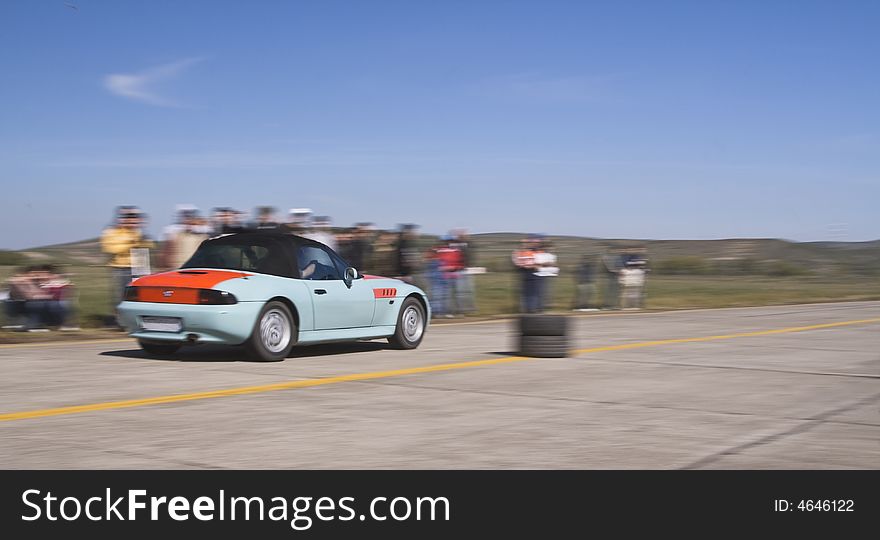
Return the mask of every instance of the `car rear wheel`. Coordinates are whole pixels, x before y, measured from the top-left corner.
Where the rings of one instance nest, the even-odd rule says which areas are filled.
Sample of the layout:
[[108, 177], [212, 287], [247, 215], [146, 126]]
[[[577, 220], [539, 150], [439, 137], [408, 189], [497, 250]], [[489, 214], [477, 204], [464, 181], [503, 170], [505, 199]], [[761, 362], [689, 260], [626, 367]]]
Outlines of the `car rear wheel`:
[[249, 355], [255, 360], [272, 362], [284, 360], [287, 356], [295, 343], [296, 327], [290, 311], [286, 305], [277, 301], [273, 301], [266, 304], [258, 317], [251, 336], [246, 345]]
[[405, 300], [401, 306], [399, 314], [395, 333], [392, 337], [388, 338], [389, 343], [400, 349], [413, 349], [418, 347], [424, 335], [426, 319], [425, 311], [422, 305], [416, 298], [410, 297]]
[[173, 354], [179, 350], [182, 344], [170, 343], [159, 343], [142, 340], [138, 340], [140, 346], [147, 354], [158, 356], [168, 356]]

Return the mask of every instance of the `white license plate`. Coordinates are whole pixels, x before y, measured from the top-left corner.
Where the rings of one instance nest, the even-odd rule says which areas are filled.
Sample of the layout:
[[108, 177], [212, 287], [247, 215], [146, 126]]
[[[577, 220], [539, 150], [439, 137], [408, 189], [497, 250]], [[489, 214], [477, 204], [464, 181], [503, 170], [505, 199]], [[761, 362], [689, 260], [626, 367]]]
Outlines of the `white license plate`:
[[147, 331], [168, 332], [180, 332], [182, 328], [182, 322], [180, 318], [168, 317], [158, 317], [146, 316], [142, 318], [142, 328]]

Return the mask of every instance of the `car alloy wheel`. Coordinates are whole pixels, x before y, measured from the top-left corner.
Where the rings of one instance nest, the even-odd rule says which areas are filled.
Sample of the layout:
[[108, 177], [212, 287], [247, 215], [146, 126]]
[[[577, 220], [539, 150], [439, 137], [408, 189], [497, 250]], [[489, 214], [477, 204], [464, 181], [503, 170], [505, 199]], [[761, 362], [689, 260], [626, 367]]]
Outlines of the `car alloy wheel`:
[[403, 334], [406, 340], [410, 342], [418, 342], [424, 330], [424, 320], [421, 312], [415, 305], [410, 305], [405, 310], [402, 318], [403, 328]]
[[273, 353], [279, 353], [285, 350], [290, 342], [291, 336], [291, 325], [286, 315], [277, 309], [270, 309], [264, 313], [260, 321], [260, 338], [263, 345], [267, 350]]

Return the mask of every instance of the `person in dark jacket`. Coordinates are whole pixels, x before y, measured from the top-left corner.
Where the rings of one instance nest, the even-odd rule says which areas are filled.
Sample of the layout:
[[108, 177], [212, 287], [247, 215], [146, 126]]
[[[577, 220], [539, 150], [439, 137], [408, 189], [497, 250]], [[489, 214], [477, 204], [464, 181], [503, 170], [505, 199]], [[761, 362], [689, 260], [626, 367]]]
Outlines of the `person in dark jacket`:
[[413, 283], [414, 277], [418, 270], [419, 262], [419, 253], [416, 240], [417, 236], [417, 225], [409, 224], [401, 226], [396, 246], [395, 255], [395, 277], [409, 283]]
[[622, 267], [622, 257], [619, 250], [609, 250], [603, 254], [601, 259], [602, 263], [601, 268], [606, 276], [606, 289], [604, 297], [604, 309], [614, 310], [619, 309], [619, 273]]
[[371, 270], [367, 267], [370, 261], [372, 249], [371, 248], [369, 224], [365, 223], [358, 223], [353, 234], [351, 239], [348, 243], [346, 251], [347, 255], [346, 259], [354, 268], [363, 273], [369, 273]]
[[595, 309], [592, 303], [596, 290], [596, 285], [595, 281], [596, 271], [595, 265], [593, 259], [589, 256], [585, 255], [578, 266], [575, 274], [576, 286], [576, 294], [574, 306], [574, 311], [594, 311]]

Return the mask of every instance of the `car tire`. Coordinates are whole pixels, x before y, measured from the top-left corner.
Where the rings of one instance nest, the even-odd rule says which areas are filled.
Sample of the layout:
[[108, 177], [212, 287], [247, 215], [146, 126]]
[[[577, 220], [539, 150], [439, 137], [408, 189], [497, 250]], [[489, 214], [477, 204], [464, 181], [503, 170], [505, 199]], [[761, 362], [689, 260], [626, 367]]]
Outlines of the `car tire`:
[[397, 349], [414, 349], [418, 347], [421, 342], [425, 332], [427, 323], [425, 310], [420, 301], [413, 297], [404, 300], [401, 306], [399, 313], [395, 332], [393, 336], [388, 338], [389, 343]]
[[568, 357], [569, 349], [568, 340], [567, 336], [537, 336], [523, 335], [520, 339], [520, 354], [531, 357], [560, 358]]
[[568, 317], [561, 315], [530, 314], [532, 315], [520, 315], [520, 334], [530, 336], [565, 336], [567, 333]]
[[254, 360], [268, 362], [282, 361], [287, 357], [296, 341], [297, 329], [294, 319], [289, 309], [284, 303], [277, 301], [271, 301], [265, 305], [258, 316], [250, 338], [246, 343], [246, 349], [250, 357]]
[[152, 341], [138, 340], [138, 342], [143, 351], [150, 355], [157, 356], [169, 356], [174, 354], [181, 348], [181, 344], [175, 343], [161, 343]]

